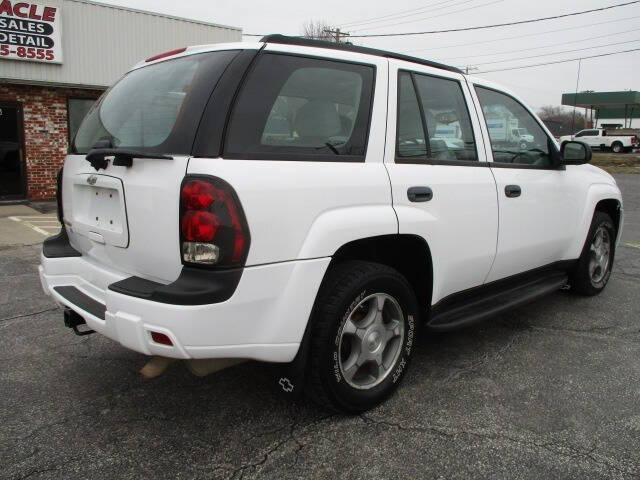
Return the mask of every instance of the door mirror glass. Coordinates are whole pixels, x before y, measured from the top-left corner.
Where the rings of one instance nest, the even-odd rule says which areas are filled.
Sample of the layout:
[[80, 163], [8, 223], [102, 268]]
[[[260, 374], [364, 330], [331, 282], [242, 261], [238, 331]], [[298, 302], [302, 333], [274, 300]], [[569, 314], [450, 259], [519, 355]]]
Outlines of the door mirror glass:
[[592, 153], [591, 148], [586, 143], [578, 141], [569, 141], [562, 144], [561, 149], [561, 155], [563, 160], [563, 164], [568, 165], [578, 165], [588, 163], [591, 161]]

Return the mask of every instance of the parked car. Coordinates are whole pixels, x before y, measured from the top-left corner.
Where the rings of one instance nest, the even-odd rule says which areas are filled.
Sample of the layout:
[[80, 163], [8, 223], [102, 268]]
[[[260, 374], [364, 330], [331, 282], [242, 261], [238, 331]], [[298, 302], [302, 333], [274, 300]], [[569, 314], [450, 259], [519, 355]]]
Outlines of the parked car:
[[635, 148], [640, 147], [640, 142], [637, 136], [633, 135], [616, 135], [605, 129], [586, 129], [580, 131], [573, 135], [569, 135], [560, 137], [561, 144], [568, 141], [579, 139], [593, 148], [597, 148], [601, 150], [610, 149], [615, 153], [619, 153], [628, 152]]
[[[592, 152], [583, 142], [567, 141], [559, 148], [542, 122], [516, 95], [484, 79], [466, 76], [456, 68], [380, 50], [271, 35], [260, 42], [191, 47], [156, 56], [136, 66], [103, 95], [88, 114], [73, 141], [60, 176], [59, 211], [63, 232], [44, 242], [40, 270], [43, 289], [65, 308], [65, 323], [81, 335], [90, 329], [142, 354], [184, 359], [241, 358], [282, 364], [279, 385], [289, 393], [305, 389], [315, 401], [334, 409], [359, 413], [381, 402], [393, 392], [407, 371], [419, 330], [446, 331], [472, 324], [566, 287], [582, 295], [600, 294], [608, 282], [623, 221], [621, 194], [612, 176], [588, 164]], [[510, 148], [492, 138], [483, 112], [508, 111], [533, 138], [528, 149]], [[458, 125], [461, 142], [448, 142], [431, 136], [441, 122]]]

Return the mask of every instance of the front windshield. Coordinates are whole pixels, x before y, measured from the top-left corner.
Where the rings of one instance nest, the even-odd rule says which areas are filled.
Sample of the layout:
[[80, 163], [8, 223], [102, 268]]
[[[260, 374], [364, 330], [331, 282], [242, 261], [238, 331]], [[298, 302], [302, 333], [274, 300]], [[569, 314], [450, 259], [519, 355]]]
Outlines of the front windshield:
[[[96, 146], [111, 148], [125, 148], [146, 151], [174, 153], [190, 153], [182, 150], [187, 149], [191, 143], [181, 138], [174, 142], [169, 141], [172, 133], [179, 129], [191, 136], [195, 134], [195, 128], [204, 108], [205, 100], [226, 66], [237, 52], [226, 51], [204, 54], [192, 55], [162, 62], [138, 69], [129, 73], [104, 94], [87, 115], [77, 133], [72, 146], [72, 153], [86, 153]], [[192, 132], [185, 126], [193, 124]]]

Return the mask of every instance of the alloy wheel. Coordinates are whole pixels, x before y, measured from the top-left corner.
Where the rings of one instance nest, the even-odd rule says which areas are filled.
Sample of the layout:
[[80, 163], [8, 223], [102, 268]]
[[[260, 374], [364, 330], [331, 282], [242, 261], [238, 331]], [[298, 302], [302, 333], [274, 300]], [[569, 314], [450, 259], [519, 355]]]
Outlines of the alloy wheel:
[[339, 339], [339, 364], [342, 375], [346, 382], [351, 386], [358, 389], [369, 389], [381, 383], [391, 372], [401, 352], [405, 333], [403, 312], [398, 302], [390, 295], [383, 293], [375, 293], [361, 300], [345, 321], [342, 327]]
[[601, 282], [605, 277], [608, 271], [610, 262], [611, 240], [609, 232], [605, 226], [601, 225], [595, 232], [590, 248], [589, 273], [592, 283], [597, 284]]

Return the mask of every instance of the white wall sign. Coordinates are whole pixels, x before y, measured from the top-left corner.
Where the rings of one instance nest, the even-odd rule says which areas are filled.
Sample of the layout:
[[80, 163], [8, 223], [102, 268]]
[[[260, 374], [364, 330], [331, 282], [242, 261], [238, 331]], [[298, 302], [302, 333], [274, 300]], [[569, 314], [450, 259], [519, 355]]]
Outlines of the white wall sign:
[[0, 0], [0, 60], [7, 59], [52, 63], [62, 63], [61, 24], [61, 8], [57, 5], [51, 5], [10, 0]]

